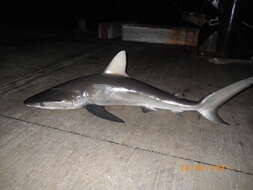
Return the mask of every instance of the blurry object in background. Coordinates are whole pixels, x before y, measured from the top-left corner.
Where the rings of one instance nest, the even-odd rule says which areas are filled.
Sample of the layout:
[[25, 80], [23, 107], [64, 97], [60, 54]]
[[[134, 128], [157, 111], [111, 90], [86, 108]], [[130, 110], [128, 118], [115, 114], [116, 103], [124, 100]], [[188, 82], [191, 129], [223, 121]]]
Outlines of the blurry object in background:
[[252, 11], [252, 7], [249, 0], [223, 0], [222, 2], [223, 8], [221, 16], [221, 25], [218, 43], [219, 47], [220, 56], [225, 58], [248, 59], [252, 56], [252, 44], [253, 40], [252, 35], [252, 28], [250, 27], [252, 22], [252, 18], [250, 12]]
[[141, 25], [125, 24], [123, 25], [122, 26], [122, 40], [127, 41], [143, 42], [152, 43], [158, 43], [175, 45], [182, 46], [186, 46], [197, 47], [198, 41], [198, 39], [199, 29], [195, 28], [175, 27], [164, 27], [145, 25]]
[[220, 1], [218, 0], [207, 0], [217, 9], [219, 9], [219, 7]]
[[244, 21], [240, 22], [245, 26], [246, 26], [250, 29], [253, 29], [253, 25], [251, 25]]
[[217, 31], [213, 32], [207, 39], [205, 39], [199, 47], [199, 51], [201, 52], [201, 55], [208, 54], [214, 54], [215, 56], [217, 49], [217, 44], [218, 36], [218, 32]]
[[[217, 64], [229, 64], [233, 63], [252, 64], [251, 58], [253, 54], [253, 34], [252, 36], [253, 28], [253, 20], [251, 16], [252, 4], [249, 0], [203, 0], [202, 4], [202, 8], [198, 10], [185, 9], [182, 15], [182, 19], [190, 24], [194, 25], [200, 29], [200, 32], [198, 42], [198, 49], [201, 55], [211, 55], [216, 57], [220, 57], [220, 59], [217, 58], [210, 61]], [[235, 59], [234, 61], [231, 59]]]
[[253, 66], [253, 61], [252, 59], [250, 60], [234, 59], [218, 58], [211, 58], [208, 60], [210, 63], [219, 64], [252, 64]]
[[200, 27], [204, 25], [207, 21], [205, 17], [205, 14], [198, 14], [200, 13], [186, 11], [186, 12], [183, 13], [182, 18], [184, 20], [194, 24]]
[[78, 20], [78, 27], [79, 31], [86, 31], [87, 27], [87, 23], [85, 18], [82, 18]]
[[98, 35], [99, 39], [112, 39], [119, 38], [121, 35], [121, 27], [122, 23], [120, 22], [102, 22], [104, 23], [100, 23], [98, 27]]
[[201, 8], [200, 13], [191, 13], [196, 17], [200, 17], [202, 14], [203, 20], [202, 25], [199, 25], [200, 29], [200, 31], [198, 49], [199, 50], [201, 55], [213, 55], [218, 56], [217, 47], [219, 31], [220, 23], [220, 19], [219, 17], [220, 13], [219, 4], [219, 0], [204, 0]]
[[208, 25], [211, 26], [215, 26], [219, 25], [219, 18], [217, 15], [215, 18], [208, 20]]

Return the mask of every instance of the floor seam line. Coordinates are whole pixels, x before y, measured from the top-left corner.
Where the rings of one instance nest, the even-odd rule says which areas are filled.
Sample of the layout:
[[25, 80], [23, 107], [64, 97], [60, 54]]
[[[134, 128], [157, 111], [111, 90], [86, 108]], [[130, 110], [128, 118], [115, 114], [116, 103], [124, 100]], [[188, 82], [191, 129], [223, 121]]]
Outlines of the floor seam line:
[[1, 95], [4, 95], [16, 89], [21, 88], [30, 83], [30, 82], [49, 75], [51, 74], [67, 67], [70, 66], [77, 64], [80, 60], [87, 58], [96, 54], [103, 51], [106, 48], [99, 48], [101, 49], [97, 49], [92, 52], [85, 54], [80, 54], [72, 58], [67, 59], [62, 61], [58, 61], [60, 62], [49, 66], [37, 69], [37, 70], [27, 74], [21, 77], [22, 78], [15, 79], [9, 82], [2, 84], [0, 84], [1, 89], [0, 92]]
[[[204, 165], [220, 167], [220, 165], [209, 163], [203, 161], [195, 160], [190, 158], [186, 158], [179, 156], [173, 155], [168, 153], [164, 153], [157, 151], [144, 148], [131, 146], [126, 144], [124, 144], [110, 140], [97, 138], [83, 134], [76, 132], [71, 131], [63, 129], [61, 129], [47, 125], [42, 124], [25, 120], [2, 114], [0, 114], [0, 116], [6, 118], [18, 121], [25, 123], [34, 125], [36, 126], [45, 128], [53, 130], [58, 131], [69, 134], [76, 135], [90, 139], [102, 142], [104, 142], [117, 145], [131, 149], [140, 150], [146, 152], [157, 154], [163, 156], [174, 158], [182, 160], [194, 162], [200, 164], [204, 164]], [[240, 170], [232, 168], [229, 168], [224, 166], [223, 168], [227, 170], [232, 171], [234, 172], [248, 175], [253, 176], [253, 173]]]

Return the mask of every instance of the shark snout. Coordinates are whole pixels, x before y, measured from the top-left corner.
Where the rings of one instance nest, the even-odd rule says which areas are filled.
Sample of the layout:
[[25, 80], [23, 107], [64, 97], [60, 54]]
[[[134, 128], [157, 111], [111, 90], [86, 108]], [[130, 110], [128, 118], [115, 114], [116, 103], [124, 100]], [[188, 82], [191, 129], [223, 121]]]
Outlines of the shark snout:
[[31, 107], [45, 109], [71, 109], [78, 108], [82, 106], [83, 106], [83, 102], [72, 98], [76, 94], [70, 93], [69, 94], [66, 92], [54, 89], [50, 89], [50, 90], [45, 91], [31, 97], [25, 100], [24, 103], [26, 106]]
[[24, 101], [24, 104], [29, 107], [43, 108], [44, 107], [44, 103], [48, 101], [51, 101], [55, 98], [53, 97], [52, 96], [54, 92], [52, 90], [48, 90], [46, 91], [45, 91], [30, 97]]

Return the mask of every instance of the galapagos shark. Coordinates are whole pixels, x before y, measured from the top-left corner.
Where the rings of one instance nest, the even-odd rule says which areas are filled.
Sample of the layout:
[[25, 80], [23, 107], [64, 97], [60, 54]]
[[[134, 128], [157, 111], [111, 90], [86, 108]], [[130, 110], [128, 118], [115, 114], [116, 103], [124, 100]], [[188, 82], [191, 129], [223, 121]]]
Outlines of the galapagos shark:
[[160, 109], [167, 110], [174, 112], [194, 111], [199, 113], [207, 119], [217, 124], [228, 124], [218, 114], [218, 109], [231, 98], [240, 92], [253, 84], [253, 76], [237, 82], [216, 91], [210, 94], [199, 101], [184, 99], [140, 81], [130, 77], [126, 72], [127, 61], [125, 51], [120, 51], [111, 61], [103, 73], [86, 76], [69, 81], [63, 84], [58, 85], [45, 91], [31, 97], [23, 102], [26, 106], [44, 109], [74, 109], [85, 108], [90, 112], [101, 118], [116, 122], [124, 122], [123, 120], [109, 112], [105, 108], [105, 106], [134, 106], [141, 107], [144, 112], [155, 111]]

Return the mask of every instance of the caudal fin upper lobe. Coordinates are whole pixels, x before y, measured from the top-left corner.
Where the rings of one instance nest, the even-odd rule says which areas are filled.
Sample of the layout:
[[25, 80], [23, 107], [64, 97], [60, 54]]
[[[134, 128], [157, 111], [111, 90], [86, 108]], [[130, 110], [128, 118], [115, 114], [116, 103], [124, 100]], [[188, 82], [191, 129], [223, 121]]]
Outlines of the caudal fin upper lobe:
[[226, 102], [234, 96], [249, 87], [253, 84], [253, 76], [246, 79], [237, 82], [223, 88], [212, 93], [206, 97], [199, 103], [197, 111], [203, 116], [207, 119], [215, 123], [220, 124], [229, 124], [223, 120], [218, 114], [218, 109]]

